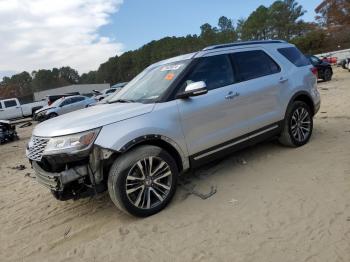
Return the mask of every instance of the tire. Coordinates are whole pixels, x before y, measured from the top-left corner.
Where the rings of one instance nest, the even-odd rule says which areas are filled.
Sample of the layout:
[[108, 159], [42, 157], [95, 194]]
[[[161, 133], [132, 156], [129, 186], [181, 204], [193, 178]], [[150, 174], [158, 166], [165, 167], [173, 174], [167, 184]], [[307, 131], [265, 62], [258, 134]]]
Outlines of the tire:
[[[171, 200], [175, 193], [177, 184], [178, 168], [172, 156], [166, 151], [156, 146], [144, 145], [135, 148], [117, 158], [113, 164], [109, 172], [108, 183], [108, 191], [112, 201], [119, 209], [129, 214], [140, 217], [145, 217], [153, 215], [164, 209]], [[164, 185], [159, 187], [159, 184]], [[156, 170], [161, 167], [158, 171]]]
[[51, 113], [48, 115], [48, 119], [54, 118], [58, 116], [56, 113]]
[[327, 68], [327, 70], [326, 68], [323, 74], [323, 80], [326, 81], [330, 81], [332, 78], [332, 72], [331, 70]]
[[[283, 145], [290, 147], [299, 147], [305, 145], [309, 140], [312, 134], [313, 128], [313, 117], [312, 112], [309, 106], [304, 102], [300, 101], [296, 101], [288, 108], [285, 119], [282, 132], [279, 138], [279, 142]], [[301, 117], [298, 119], [299, 115]]]

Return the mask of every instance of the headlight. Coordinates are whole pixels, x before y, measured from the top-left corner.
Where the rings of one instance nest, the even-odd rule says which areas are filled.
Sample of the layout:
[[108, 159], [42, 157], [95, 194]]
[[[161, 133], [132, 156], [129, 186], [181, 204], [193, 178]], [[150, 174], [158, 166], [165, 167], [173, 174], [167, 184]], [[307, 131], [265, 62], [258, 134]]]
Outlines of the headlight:
[[50, 139], [43, 153], [43, 155], [61, 154], [62, 153], [75, 154], [89, 149], [95, 140], [100, 130], [101, 129], [90, 130], [85, 132], [64, 136], [58, 137], [54, 137]]

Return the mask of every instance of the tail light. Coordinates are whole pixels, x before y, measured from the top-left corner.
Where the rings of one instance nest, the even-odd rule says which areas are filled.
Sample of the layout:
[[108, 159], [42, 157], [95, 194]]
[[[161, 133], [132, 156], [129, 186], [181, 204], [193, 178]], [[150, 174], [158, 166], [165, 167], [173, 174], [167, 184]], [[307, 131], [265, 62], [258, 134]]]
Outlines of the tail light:
[[317, 77], [318, 76], [318, 72], [316, 67], [314, 67], [310, 69], [313, 75], [315, 75]]

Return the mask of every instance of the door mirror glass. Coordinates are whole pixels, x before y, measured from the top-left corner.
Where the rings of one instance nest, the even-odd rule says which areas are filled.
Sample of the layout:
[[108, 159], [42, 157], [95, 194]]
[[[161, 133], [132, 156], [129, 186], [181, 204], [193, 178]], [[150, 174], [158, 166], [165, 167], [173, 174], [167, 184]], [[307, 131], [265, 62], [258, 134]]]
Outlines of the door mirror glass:
[[194, 82], [187, 85], [184, 92], [181, 93], [177, 95], [177, 98], [187, 98], [189, 97], [202, 95], [207, 93], [208, 91], [206, 87], [206, 83], [203, 81], [197, 81], [199, 82]]

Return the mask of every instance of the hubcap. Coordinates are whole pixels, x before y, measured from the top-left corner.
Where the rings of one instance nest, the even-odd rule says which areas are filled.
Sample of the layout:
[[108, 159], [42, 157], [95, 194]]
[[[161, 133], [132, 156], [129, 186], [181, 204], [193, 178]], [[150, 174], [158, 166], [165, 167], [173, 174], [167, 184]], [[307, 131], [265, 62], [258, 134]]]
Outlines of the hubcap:
[[126, 181], [126, 193], [129, 200], [134, 206], [139, 208], [146, 209], [152, 208], [159, 205], [165, 200], [169, 193], [171, 188], [172, 182], [172, 174], [171, 170], [169, 166], [165, 161], [158, 157], [152, 157], [152, 156], [138, 161], [130, 170], [127, 176]]
[[296, 109], [293, 114], [291, 120], [291, 131], [294, 138], [296, 140], [299, 142], [304, 142], [309, 137], [311, 130], [311, 118], [308, 112], [305, 108], [301, 107], [297, 109]]

